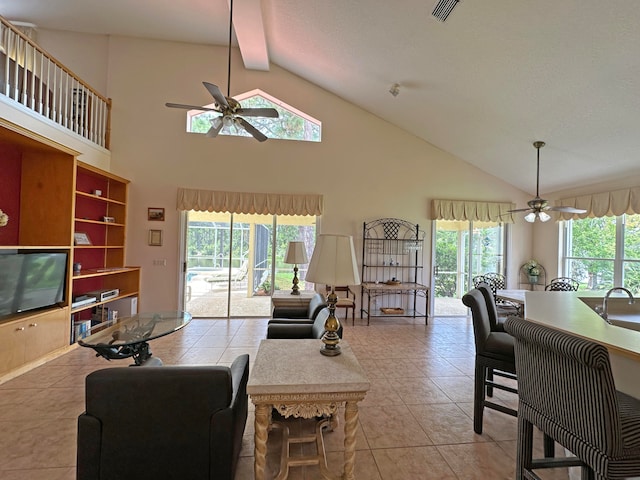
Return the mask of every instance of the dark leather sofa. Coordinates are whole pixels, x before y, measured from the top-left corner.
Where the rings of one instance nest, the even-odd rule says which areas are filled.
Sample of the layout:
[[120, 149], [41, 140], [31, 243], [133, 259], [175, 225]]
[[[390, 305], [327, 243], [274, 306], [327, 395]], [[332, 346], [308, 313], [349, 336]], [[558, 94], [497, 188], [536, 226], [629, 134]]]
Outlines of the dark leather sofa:
[[249, 355], [240, 355], [230, 367], [218, 366], [180, 366], [108, 368], [90, 373], [86, 379], [86, 411], [78, 417], [77, 480], [120, 480], [128, 478], [145, 478], [157, 480], [233, 480], [240, 450], [248, 412], [248, 400], [246, 389], [249, 371]]
[[317, 292], [311, 299], [307, 307], [293, 306], [279, 306], [274, 308], [271, 322], [277, 323], [281, 321], [281, 319], [285, 319], [285, 323], [289, 323], [290, 320], [299, 320], [307, 323], [312, 324], [318, 314], [326, 305], [326, 301], [323, 295]]
[[[289, 322], [285, 322], [283, 318], [281, 321], [276, 323], [270, 321], [268, 325], [267, 334], [267, 339], [296, 339], [313, 338], [320, 339], [324, 333], [324, 324], [329, 315], [329, 309], [325, 306], [318, 313], [313, 323], [300, 322], [293, 319]], [[342, 324], [338, 331], [339, 338], [342, 338], [343, 329]]]

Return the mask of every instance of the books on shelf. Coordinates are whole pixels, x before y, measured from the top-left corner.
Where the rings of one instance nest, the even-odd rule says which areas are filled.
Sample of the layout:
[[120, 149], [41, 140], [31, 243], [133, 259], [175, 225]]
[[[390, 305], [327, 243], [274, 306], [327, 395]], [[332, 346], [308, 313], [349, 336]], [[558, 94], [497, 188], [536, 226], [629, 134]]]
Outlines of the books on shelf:
[[98, 305], [92, 309], [92, 326], [106, 321], [113, 322], [117, 320], [118, 316], [118, 311], [114, 309], [108, 305]]

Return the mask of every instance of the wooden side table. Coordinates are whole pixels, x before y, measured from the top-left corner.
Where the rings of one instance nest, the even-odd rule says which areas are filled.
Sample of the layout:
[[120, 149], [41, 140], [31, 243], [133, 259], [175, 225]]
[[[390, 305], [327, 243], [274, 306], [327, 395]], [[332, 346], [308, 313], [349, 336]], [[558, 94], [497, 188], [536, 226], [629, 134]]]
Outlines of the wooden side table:
[[290, 290], [277, 290], [273, 292], [271, 299], [272, 308], [284, 306], [291, 307], [297, 307], [306, 308], [316, 292], [312, 290], [301, 290], [299, 295], [292, 295]]

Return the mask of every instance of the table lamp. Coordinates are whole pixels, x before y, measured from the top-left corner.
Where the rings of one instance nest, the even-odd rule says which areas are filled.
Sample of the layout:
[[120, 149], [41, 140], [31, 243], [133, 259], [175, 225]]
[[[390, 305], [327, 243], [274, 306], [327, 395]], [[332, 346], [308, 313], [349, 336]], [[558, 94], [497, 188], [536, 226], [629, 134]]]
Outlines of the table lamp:
[[327, 285], [332, 288], [327, 300], [329, 315], [324, 325], [325, 332], [322, 338], [323, 345], [320, 350], [323, 355], [335, 356], [340, 354], [339, 337], [337, 333], [341, 324], [335, 316], [335, 309], [337, 298], [335, 291], [335, 285], [360, 285], [360, 280], [352, 237], [345, 235], [322, 234], [318, 236], [306, 276], [306, 280], [314, 283]]
[[297, 276], [298, 268], [297, 264], [304, 264], [308, 263], [305, 244], [301, 241], [289, 241], [285, 255], [284, 263], [289, 264], [294, 264], [294, 271], [293, 284], [291, 294], [294, 295], [300, 295], [299, 286], [299, 280]]

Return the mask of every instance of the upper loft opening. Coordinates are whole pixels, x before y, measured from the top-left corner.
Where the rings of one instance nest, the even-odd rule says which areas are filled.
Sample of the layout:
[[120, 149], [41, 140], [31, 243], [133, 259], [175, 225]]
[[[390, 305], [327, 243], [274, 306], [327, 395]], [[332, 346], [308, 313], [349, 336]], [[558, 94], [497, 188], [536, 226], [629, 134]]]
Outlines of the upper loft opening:
[[[276, 139], [317, 142], [321, 141], [322, 122], [274, 97], [258, 89], [256, 89], [233, 97], [246, 108], [275, 108], [279, 114], [279, 118], [252, 117], [246, 118], [252, 125], [269, 138]], [[197, 110], [189, 110], [187, 114], [187, 132], [206, 134], [211, 126], [211, 121], [219, 116], [213, 112], [205, 112]], [[234, 126], [225, 126], [218, 135], [252, 136], [243, 129], [239, 129]], [[206, 107], [215, 107], [213, 103]]]

